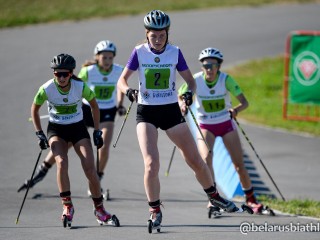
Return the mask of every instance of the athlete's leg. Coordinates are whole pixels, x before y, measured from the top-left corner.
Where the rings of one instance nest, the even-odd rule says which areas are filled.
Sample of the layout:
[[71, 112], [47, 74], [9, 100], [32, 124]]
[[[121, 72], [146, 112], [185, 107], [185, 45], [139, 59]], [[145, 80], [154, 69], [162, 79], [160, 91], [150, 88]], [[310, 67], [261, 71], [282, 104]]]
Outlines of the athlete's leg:
[[56, 136], [54, 136], [50, 138], [49, 142], [51, 150], [57, 165], [57, 180], [58, 186], [60, 193], [70, 191], [70, 183], [68, 173], [68, 143], [64, 140]]
[[210, 171], [208, 167], [202, 159], [198, 151], [196, 144], [192, 135], [186, 123], [181, 123], [165, 131], [168, 136], [180, 150], [184, 158], [188, 165], [192, 168], [195, 173], [197, 179], [204, 189], [208, 189], [209, 187], [213, 186], [212, 175], [211, 177]]
[[237, 131], [235, 130], [230, 132], [229, 132], [222, 137], [225, 146], [229, 153], [236, 170], [238, 172], [241, 184], [244, 189], [249, 189], [251, 186], [251, 181], [247, 170], [244, 165], [243, 157], [243, 153], [239, 136]]
[[[213, 166], [213, 147], [215, 140], [215, 136], [209, 131], [205, 129], [201, 129], [202, 134], [205, 140], [204, 141], [200, 133], [197, 134], [198, 148], [201, 158], [203, 159], [209, 168], [213, 181], [214, 182], [215, 182]], [[209, 144], [208, 145], [211, 150], [209, 153], [208, 148], [205, 142], [205, 141]]]
[[74, 144], [74, 148], [81, 161], [82, 167], [87, 178], [89, 183], [89, 188], [91, 192], [92, 196], [92, 198], [100, 198], [101, 196], [101, 191], [100, 182], [95, 168], [94, 161], [94, 156], [92, 147], [90, 139], [86, 138], [83, 138], [76, 143]]
[[110, 147], [112, 139], [114, 127], [114, 123], [112, 122], [102, 122], [104, 123], [100, 123], [100, 127], [103, 133], [102, 135], [104, 143], [104, 144], [99, 150], [99, 168], [98, 172], [103, 174], [108, 162], [110, 150]]
[[144, 162], [144, 183], [145, 189], [147, 196], [149, 202], [154, 202], [160, 199], [160, 183], [158, 175], [160, 166], [159, 158], [159, 154], [157, 145], [158, 137], [158, 132], [155, 126], [149, 123], [143, 122], [137, 123], [137, 133], [139, 144], [143, 158]]

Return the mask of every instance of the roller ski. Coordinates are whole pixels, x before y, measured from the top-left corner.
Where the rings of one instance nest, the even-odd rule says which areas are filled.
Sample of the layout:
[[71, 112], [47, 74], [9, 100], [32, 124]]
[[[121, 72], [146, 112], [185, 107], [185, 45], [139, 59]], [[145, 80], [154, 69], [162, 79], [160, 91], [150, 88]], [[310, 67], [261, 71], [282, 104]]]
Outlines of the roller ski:
[[148, 230], [149, 233], [151, 234], [153, 230], [157, 230], [157, 232], [159, 232], [161, 231], [162, 213], [160, 209], [160, 206], [156, 208], [150, 208], [150, 217], [147, 224]]
[[241, 205], [241, 207], [237, 207], [233, 202], [223, 198], [218, 194], [220, 193], [215, 193], [208, 197], [212, 205], [218, 207], [224, 211], [224, 212], [233, 213], [241, 213], [246, 212], [249, 214], [253, 214], [254, 212], [250, 207], [244, 204]]
[[73, 218], [74, 212], [74, 208], [73, 206], [70, 198], [68, 198], [63, 200], [63, 212], [61, 218], [63, 225], [64, 228], [69, 227], [67, 228], [71, 228], [71, 226]]
[[246, 204], [253, 210], [254, 214], [263, 215], [275, 216], [275, 214], [273, 210], [267, 206], [265, 206], [257, 201], [255, 197], [253, 196], [250, 197], [246, 199]]
[[208, 217], [209, 219], [213, 217], [214, 218], [218, 218], [222, 215], [222, 211], [219, 207], [213, 206], [210, 204], [210, 206], [208, 206]]
[[112, 215], [105, 210], [103, 206], [102, 206], [95, 209], [94, 210], [94, 215], [96, 216], [97, 220], [97, 222], [101, 225], [99, 226], [106, 225], [111, 225], [116, 227], [120, 227], [120, 222], [116, 215]]
[[19, 192], [28, 188], [28, 184], [29, 184], [29, 188], [31, 188], [36, 184], [42, 180], [46, 175], [48, 171], [48, 168], [42, 165], [40, 165], [37, 170], [37, 171], [34, 176], [32, 180], [26, 180], [22, 186], [16, 191]]

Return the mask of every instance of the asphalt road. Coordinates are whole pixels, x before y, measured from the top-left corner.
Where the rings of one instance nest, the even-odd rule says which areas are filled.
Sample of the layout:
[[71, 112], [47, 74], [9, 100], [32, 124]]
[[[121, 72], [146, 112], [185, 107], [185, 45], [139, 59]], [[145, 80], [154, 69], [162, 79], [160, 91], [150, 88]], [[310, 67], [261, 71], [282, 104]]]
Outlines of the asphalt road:
[[[103, 39], [109, 39], [115, 42], [118, 48], [116, 63], [125, 64], [134, 46], [144, 38], [143, 15], [107, 19], [98, 19], [86, 21], [57, 23], [0, 30], [0, 63], [1, 81], [0, 96], [1, 100], [0, 135], [0, 183], [0, 239], [77, 239], [207, 239], [211, 237], [218, 239], [303, 239], [319, 239], [319, 220], [284, 215], [280, 214], [276, 217], [262, 216], [253, 216], [246, 214], [225, 214], [219, 219], [208, 219], [206, 208], [206, 197], [191, 171], [183, 161], [180, 154], [176, 153], [169, 177], [164, 176], [172, 151], [173, 145], [162, 131], [159, 135], [159, 148], [162, 166], [160, 170], [164, 219], [162, 233], [149, 235], [147, 231], [148, 208], [143, 186], [143, 164], [137, 142], [135, 130], [135, 105], [132, 110], [116, 148], [111, 150], [111, 157], [103, 183], [103, 188], [109, 188], [112, 200], [106, 203], [106, 208], [120, 218], [121, 228], [116, 228], [111, 226], [99, 227], [92, 212], [92, 202], [86, 195], [87, 183], [75, 153], [70, 150], [70, 172], [73, 200], [76, 211], [72, 229], [64, 230], [60, 221], [61, 207], [55, 177], [55, 167], [50, 171], [46, 179], [30, 190], [20, 217], [19, 225], [15, 223], [24, 194], [16, 192], [21, 183], [31, 175], [39, 150], [33, 127], [28, 120], [33, 97], [39, 86], [51, 77], [50, 60], [56, 54], [66, 52], [77, 58], [77, 73], [82, 63], [93, 55], [93, 48], [97, 42]], [[180, 46], [193, 72], [200, 70], [196, 57], [203, 48], [211, 46], [220, 48], [225, 56], [225, 66], [233, 65], [246, 60], [283, 54], [286, 35], [293, 30], [318, 30], [320, 19], [320, 4], [309, 4], [307, 5], [286, 5], [229, 9], [177, 12], [169, 12], [172, 23], [170, 35], [171, 42]], [[241, 122], [243, 127], [286, 199], [299, 198], [308, 198], [320, 200], [320, 189], [318, 181], [320, 167], [319, 154], [320, 139], [261, 127]], [[243, 147], [256, 166], [262, 178], [275, 195], [279, 196], [247, 143], [243, 140]], [[239, 232], [241, 223], [249, 223], [253, 228], [246, 236]], [[123, 119], [116, 119], [115, 135], [118, 131]], [[133, 76], [130, 84], [135, 87], [137, 83]], [[306, 233], [307, 227], [318, 232]], [[44, 106], [41, 113], [47, 114]], [[42, 126], [46, 126], [45, 119]]]

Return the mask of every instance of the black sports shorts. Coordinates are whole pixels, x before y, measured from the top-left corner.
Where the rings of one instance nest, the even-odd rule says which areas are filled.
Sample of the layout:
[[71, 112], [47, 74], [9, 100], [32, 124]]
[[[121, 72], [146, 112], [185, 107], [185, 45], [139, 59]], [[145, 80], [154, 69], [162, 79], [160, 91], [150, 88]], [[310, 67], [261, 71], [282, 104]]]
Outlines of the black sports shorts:
[[171, 103], [173, 104], [159, 105], [146, 105], [138, 104], [137, 109], [137, 114], [136, 118], [137, 124], [141, 122], [145, 122], [153, 124], [156, 128], [159, 128], [163, 130], [166, 130], [175, 126], [181, 123], [185, 122], [185, 118], [182, 115], [178, 103]]

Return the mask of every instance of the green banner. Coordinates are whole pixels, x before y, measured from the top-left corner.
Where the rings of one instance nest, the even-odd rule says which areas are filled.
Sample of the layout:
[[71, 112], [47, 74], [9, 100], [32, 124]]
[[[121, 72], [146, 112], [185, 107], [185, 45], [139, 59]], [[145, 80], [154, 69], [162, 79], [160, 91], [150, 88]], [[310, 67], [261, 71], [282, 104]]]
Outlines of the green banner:
[[320, 36], [312, 35], [294, 35], [291, 37], [290, 50], [289, 73], [289, 102], [292, 103], [315, 104], [320, 105]]

